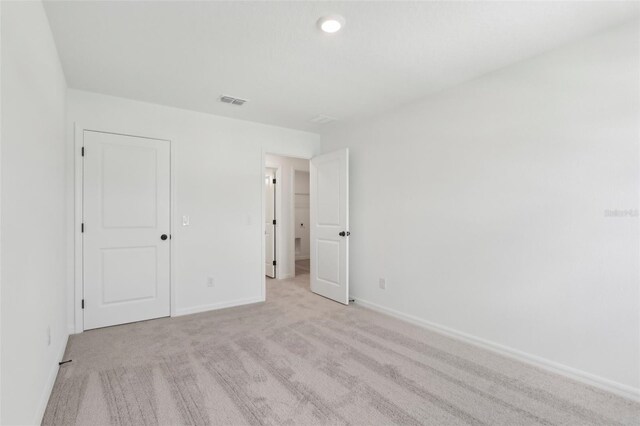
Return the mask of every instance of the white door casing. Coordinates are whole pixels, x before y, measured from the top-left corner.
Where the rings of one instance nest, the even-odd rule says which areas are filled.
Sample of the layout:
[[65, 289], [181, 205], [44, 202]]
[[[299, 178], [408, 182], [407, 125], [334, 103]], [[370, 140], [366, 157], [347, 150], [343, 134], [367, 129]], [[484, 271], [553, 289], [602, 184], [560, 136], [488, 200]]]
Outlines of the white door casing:
[[84, 330], [162, 317], [170, 315], [170, 141], [84, 130], [83, 135], [83, 268]]
[[311, 288], [313, 292], [346, 305], [349, 303], [349, 194], [348, 148], [313, 157], [310, 162], [310, 215], [311, 265]]
[[271, 278], [276, 278], [276, 265], [274, 265], [276, 258], [276, 226], [274, 222], [276, 218], [275, 213], [275, 185], [274, 181], [276, 176], [275, 169], [266, 169], [265, 178], [265, 233], [264, 237], [265, 251], [265, 275]]

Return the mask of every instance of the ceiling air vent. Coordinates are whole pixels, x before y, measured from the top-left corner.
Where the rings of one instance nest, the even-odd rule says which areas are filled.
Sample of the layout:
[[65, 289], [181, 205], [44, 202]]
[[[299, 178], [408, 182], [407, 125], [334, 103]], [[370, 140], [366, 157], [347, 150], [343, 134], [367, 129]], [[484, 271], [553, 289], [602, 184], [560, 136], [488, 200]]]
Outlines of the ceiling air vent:
[[220, 96], [220, 102], [234, 105], [241, 106], [245, 103], [247, 102], [247, 100], [239, 98], [237, 98], [225, 95], [221, 95], [223, 96]]
[[317, 124], [327, 124], [329, 123], [337, 120], [336, 118], [321, 114], [311, 119], [310, 121]]

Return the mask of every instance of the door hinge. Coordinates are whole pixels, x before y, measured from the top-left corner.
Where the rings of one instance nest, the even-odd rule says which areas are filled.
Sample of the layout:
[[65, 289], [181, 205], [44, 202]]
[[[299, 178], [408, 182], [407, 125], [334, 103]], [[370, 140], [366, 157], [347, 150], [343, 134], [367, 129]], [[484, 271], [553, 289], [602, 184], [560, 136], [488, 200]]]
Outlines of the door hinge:
[[276, 262], [274, 259], [272, 263], [274, 267], [275, 265], [276, 267]]
[[84, 233], [84, 223], [82, 223], [81, 226], [81, 233]]
[[276, 179], [274, 178], [272, 182], [274, 184], [276, 184]]
[[84, 145], [81, 149], [81, 154], [84, 158], [85, 154], [85, 149]]
[[276, 225], [276, 221], [275, 218], [272, 222], [273, 225]]
[[84, 299], [82, 299], [81, 304], [81, 308], [84, 309], [85, 309], [85, 303]]

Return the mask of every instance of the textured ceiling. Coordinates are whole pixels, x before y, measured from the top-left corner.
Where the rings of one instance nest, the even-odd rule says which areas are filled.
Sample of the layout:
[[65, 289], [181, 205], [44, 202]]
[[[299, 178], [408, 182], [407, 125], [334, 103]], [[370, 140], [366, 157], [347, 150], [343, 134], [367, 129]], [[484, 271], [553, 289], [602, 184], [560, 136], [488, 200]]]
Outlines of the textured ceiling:
[[[317, 131], [321, 126], [310, 121], [320, 113], [346, 121], [387, 110], [584, 36], [638, 17], [638, 2], [218, 2], [111, 2], [47, 1], [45, 5], [69, 86], [73, 88], [298, 129]], [[340, 33], [329, 35], [319, 32], [315, 23], [320, 16], [336, 13], [345, 16], [346, 25]], [[219, 103], [218, 97], [223, 94], [249, 99], [243, 107]]]

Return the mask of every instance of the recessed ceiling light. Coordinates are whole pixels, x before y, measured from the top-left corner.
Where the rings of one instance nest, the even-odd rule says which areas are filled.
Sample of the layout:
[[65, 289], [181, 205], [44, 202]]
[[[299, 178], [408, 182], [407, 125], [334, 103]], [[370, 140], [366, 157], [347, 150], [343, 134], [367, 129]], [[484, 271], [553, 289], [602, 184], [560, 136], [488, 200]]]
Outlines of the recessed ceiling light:
[[331, 16], [326, 16], [319, 19], [317, 23], [318, 27], [325, 33], [333, 33], [337, 32], [344, 26], [345, 22], [344, 18], [339, 15], [329, 15]]

